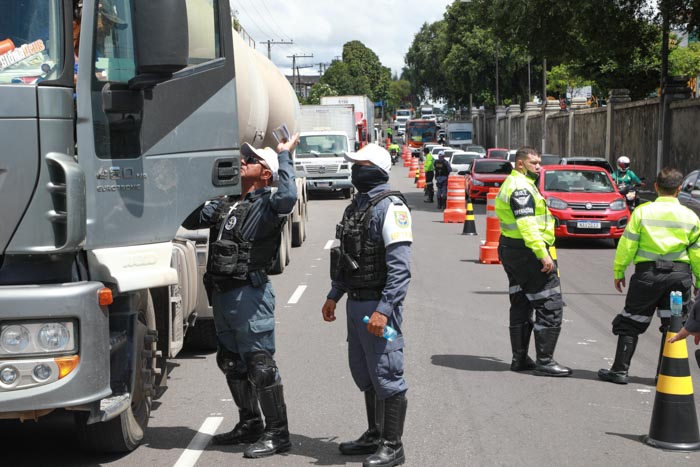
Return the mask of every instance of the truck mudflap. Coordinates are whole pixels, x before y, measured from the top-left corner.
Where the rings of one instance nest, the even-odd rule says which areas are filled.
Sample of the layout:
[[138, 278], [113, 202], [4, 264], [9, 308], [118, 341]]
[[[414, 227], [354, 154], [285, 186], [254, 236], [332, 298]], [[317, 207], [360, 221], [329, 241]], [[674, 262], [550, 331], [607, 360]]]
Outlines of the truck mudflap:
[[[10, 353], [0, 345], [0, 372], [12, 367], [7, 373], [20, 375], [13, 383], [5, 384], [10, 378], [0, 379], [0, 418], [5, 418], [12, 413], [36, 412], [48, 409], [78, 407], [100, 400], [111, 395], [110, 382], [110, 348], [109, 319], [107, 308], [99, 306], [98, 291], [105, 286], [98, 282], [81, 282], [54, 285], [0, 286], [0, 327], [18, 325], [30, 331], [28, 349], [36, 349], [29, 355], [16, 351]], [[43, 323], [72, 323], [72, 338], [75, 350], [62, 352], [56, 355], [46, 351], [36, 352], [41, 349], [36, 331], [42, 328]], [[59, 378], [53, 374], [49, 377], [43, 378], [48, 370], [41, 368], [38, 372], [33, 362], [50, 362], [59, 357], [69, 358], [77, 354], [79, 358], [77, 365], [68, 373]]]

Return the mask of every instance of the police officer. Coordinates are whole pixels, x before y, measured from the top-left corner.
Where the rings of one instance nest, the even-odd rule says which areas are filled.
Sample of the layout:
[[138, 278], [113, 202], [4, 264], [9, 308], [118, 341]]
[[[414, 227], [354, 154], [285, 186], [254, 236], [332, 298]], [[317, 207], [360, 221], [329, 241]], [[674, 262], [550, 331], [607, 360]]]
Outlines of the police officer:
[[390, 144], [393, 143], [393, 130], [391, 126], [388, 126], [386, 131], [388, 139]]
[[658, 175], [654, 186], [659, 196], [654, 202], [643, 204], [633, 211], [616, 251], [614, 263], [614, 286], [621, 294], [625, 284], [625, 270], [631, 262], [635, 262], [635, 272], [631, 278], [623, 312], [616, 316], [612, 323], [612, 331], [618, 338], [615, 358], [611, 369], [600, 369], [597, 376], [602, 380], [620, 384], [627, 384], [629, 366], [637, 344], [639, 335], [645, 332], [652, 320], [655, 309], [659, 308], [659, 315], [663, 318], [670, 317], [670, 291], [682, 291], [685, 313], [690, 300], [692, 282], [691, 269], [696, 278], [695, 287], [700, 286], [700, 219], [688, 208], [680, 204], [677, 198], [683, 176], [678, 170], [664, 167]]
[[424, 164], [424, 169], [426, 181], [426, 185], [424, 191], [426, 198], [424, 202], [428, 203], [432, 203], [434, 200], [434, 186], [433, 181], [435, 173], [434, 170], [434, 159], [432, 155], [427, 146], [423, 146], [423, 150], [425, 155]]
[[392, 166], [393, 165], [394, 165], [396, 161], [398, 161], [401, 150], [400, 146], [396, 143], [392, 143], [389, 147], [388, 149], [390, 153]]
[[[403, 351], [404, 343], [402, 331], [403, 313], [402, 303], [406, 295], [410, 278], [411, 216], [401, 193], [390, 190], [388, 183], [391, 166], [388, 153], [378, 145], [368, 145], [356, 153], [348, 153], [345, 157], [354, 163], [352, 170], [352, 182], [359, 193], [345, 211], [335, 231], [341, 245], [331, 250], [331, 267], [332, 287], [322, 308], [323, 319], [329, 322], [334, 321], [336, 305], [344, 294], [348, 295], [346, 310], [350, 369], [354, 382], [364, 394], [369, 429], [358, 440], [340, 443], [340, 452], [347, 455], [370, 454], [362, 466], [393, 466], [403, 464], [405, 457], [401, 439], [407, 406]], [[382, 337], [386, 324], [398, 331], [396, 340], [388, 341]], [[369, 316], [369, 324], [362, 323], [365, 316]]]
[[[540, 170], [540, 155], [535, 148], [524, 146], [516, 152], [514, 169], [501, 186], [495, 204], [496, 214], [499, 220], [501, 235], [499, 240], [498, 255], [509, 280], [510, 312], [510, 337], [513, 356], [511, 366], [512, 371], [534, 370], [535, 375], [546, 376], [568, 376], [572, 374], [571, 369], [560, 365], [552, 358], [561, 329], [563, 304], [557, 268], [549, 253], [549, 248], [554, 242], [554, 219], [536, 185]], [[534, 328], [537, 359], [535, 363], [528, 355], [529, 340]], [[533, 309], [535, 316], [534, 324], [532, 320]]]
[[[252, 443], [244, 452], [244, 456], [251, 458], [263, 457], [287, 451], [291, 448], [282, 382], [273, 356], [275, 352], [274, 317], [275, 295], [267, 275], [277, 254], [286, 217], [295, 207], [297, 196], [293, 165], [290, 154], [298, 142], [298, 135], [294, 135], [291, 140], [278, 145], [278, 155], [272, 148], [256, 149], [245, 142], [241, 148], [241, 166], [242, 194], [240, 198], [227, 197], [214, 200], [192, 213], [183, 225], [191, 229], [210, 227], [209, 253], [205, 283], [210, 292], [218, 340], [217, 364], [222, 371], [238, 408], [240, 421], [230, 432], [214, 436], [213, 443], [226, 445]], [[270, 186], [277, 183], [277, 190], [273, 192]]]
[[448, 178], [451, 171], [451, 165], [445, 158], [445, 151], [441, 148], [438, 152], [438, 160], [434, 161], [434, 171], [438, 195], [438, 209], [443, 209], [446, 207], [447, 187]]
[[695, 300], [695, 304], [682, 329], [667, 341], [671, 343], [687, 338], [690, 334], [694, 336], [694, 341], [696, 345], [700, 345], [700, 296], [696, 296]]

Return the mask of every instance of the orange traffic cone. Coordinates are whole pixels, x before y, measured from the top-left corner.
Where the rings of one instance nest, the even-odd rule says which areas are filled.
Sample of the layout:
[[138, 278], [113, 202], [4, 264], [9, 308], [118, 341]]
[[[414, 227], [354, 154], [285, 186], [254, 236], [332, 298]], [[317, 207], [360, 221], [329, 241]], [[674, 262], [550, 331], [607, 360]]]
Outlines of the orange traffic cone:
[[423, 165], [420, 165], [419, 174], [419, 176], [416, 183], [417, 184], [417, 188], [422, 189], [420, 188], [425, 188], [426, 184], [426, 179], [424, 167]]
[[443, 223], [463, 223], [466, 215], [466, 208], [464, 202], [466, 197], [465, 190], [465, 179], [461, 176], [455, 173], [451, 173], [448, 178], [448, 184], [446, 204], [443, 214]]
[[487, 207], [486, 230], [486, 242], [480, 246], [480, 253], [479, 262], [486, 264], [501, 264], [498, 255], [498, 246], [500, 234], [500, 224], [495, 211], [495, 202], [499, 188], [491, 188], [487, 194]]
[[[692, 379], [690, 373], [686, 340], [680, 340], [673, 343], [665, 342], [656, 389], [656, 393], [649, 433], [644, 439], [646, 443], [654, 447], [666, 450], [693, 451], [700, 450], [700, 436], [694, 400]], [[682, 316], [673, 315], [671, 319], [670, 329], [666, 337], [670, 338], [679, 332], [682, 327]]]
[[471, 201], [467, 199], [466, 210], [466, 214], [464, 219], [463, 230], [462, 235], [477, 235], [474, 213], [473, 208]]
[[418, 171], [419, 167], [419, 159], [415, 157], [413, 157], [411, 161], [410, 168], [408, 174], [408, 178], [414, 178], [415, 180], [416, 175], [416, 171]]

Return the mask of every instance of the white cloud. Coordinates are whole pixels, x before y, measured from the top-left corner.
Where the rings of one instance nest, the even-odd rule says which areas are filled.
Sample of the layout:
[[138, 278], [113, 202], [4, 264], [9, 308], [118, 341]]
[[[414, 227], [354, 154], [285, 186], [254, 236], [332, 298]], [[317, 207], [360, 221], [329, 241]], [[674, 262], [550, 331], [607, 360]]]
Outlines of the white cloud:
[[[323, 0], [231, 0], [232, 9], [238, 11], [239, 21], [257, 43], [257, 49], [267, 55], [266, 41], [294, 40], [294, 45], [272, 45], [272, 61], [285, 72], [291, 74], [292, 59], [286, 57], [293, 55], [313, 55], [313, 58], [298, 58], [297, 63], [303, 65], [313, 65], [318, 73], [318, 63], [329, 63], [337, 56], [342, 55], [342, 45], [351, 40], [358, 40], [376, 53], [383, 65], [391, 68], [392, 73], [400, 74], [404, 61], [404, 57], [416, 34], [424, 22], [431, 23], [442, 18], [447, 6], [453, 0], [357, 0], [353, 1]], [[312, 69], [303, 69], [300, 74], [312, 74]]]

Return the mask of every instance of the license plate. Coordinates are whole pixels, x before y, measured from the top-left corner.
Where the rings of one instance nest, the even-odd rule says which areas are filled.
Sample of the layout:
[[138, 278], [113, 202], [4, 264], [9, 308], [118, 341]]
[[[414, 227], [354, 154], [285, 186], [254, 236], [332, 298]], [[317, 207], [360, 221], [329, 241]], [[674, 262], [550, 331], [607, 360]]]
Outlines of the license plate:
[[581, 229], [600, 229], [601, 227], [601, 222], [591, 221], [578, 221], [577, 223], [577, 227]]

